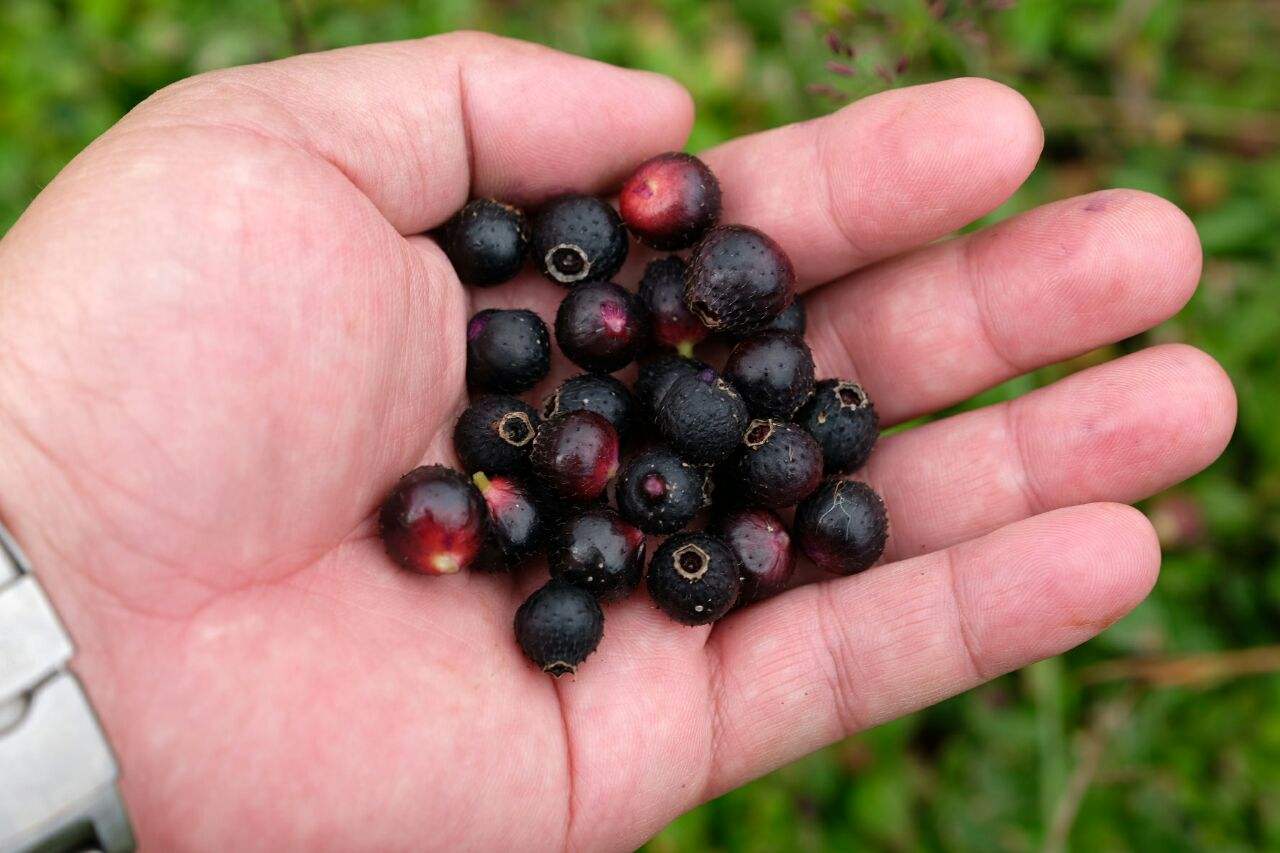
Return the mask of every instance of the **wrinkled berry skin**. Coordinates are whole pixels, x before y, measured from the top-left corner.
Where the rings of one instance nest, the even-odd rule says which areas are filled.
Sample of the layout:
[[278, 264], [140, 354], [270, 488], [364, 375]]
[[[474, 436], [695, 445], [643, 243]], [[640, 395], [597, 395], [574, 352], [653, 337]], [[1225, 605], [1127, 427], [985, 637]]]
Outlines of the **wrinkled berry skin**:
[[684, 302], [684, 279], [687, 265], [679, 257], [672, 256], [650, 262], [646, 268], [639, 287], [638, 296], [650, 315], [651, 340], [656, 346], [674, 349], [683, 356], [692, 356], [694, 345], [706, 338], [709, 332], [699, 319], [690, 312]]
[[676, 380], [684, 376], [693, 376], [703, 371], [712, 369], [706, 363], [694, 358], [689, 358], [667, 352], [641, 364], [633, 388], [641, 416], [652, 420], [662, 399]]
[[762, 331], [738, 343], [731, 352], [724, 369], [724, 376], [740, 394], [754, 417], [788, 420], [811, 395], [815, 385], [813, 356], [803, 339], [787, 332]]
[[687, 532], [671, 535], [654, 553], [647, 575], [647, 587], [651, 598], [658, 607], [675, 621], [690, 626], [708, 624], [726, 615], [738, 600], [741, 584], [741, 568], [734, 553], [722, 539], [706, 532]]
[[649, 332], [648, 313], [637, 297], [612, 282], [590, 282], [575, 287], [562, 301], [558, 309], [555, 322], [556, 341], [567, 357], [582, 368], [592, 372], [611, 373], [631, 363], [646, 345]]
[[795, 420], [807, 430], [821, 445], [825, 462], [826, 476], [851, 473], [862, 467], [867, 461], [878, 439], [878, 417], [873, 404], [859, 385], [845, 380], [827, 379], [817, 383], [812, 398], [797, 414]]
[[543, 403], [544, 416], [549, 417], [569, 411], [586, 410], [601, 415], [613, 425], [621, 441], [626, 441], [634, 426], [638, 405], [630, 390], [620, 381], [612, 376], [600, 374], [580, 374], [564, 381]]
[[491, 199], [479, 198], [470, 201], [446, 223], [441, 232], [441, 245], [462, 282], [473, 286], [488, 287], [510, 280], [520, 271], [528, 250], [529, 226], [524, 214], [517, 208]]
[[758, 230], [743, 225], [726, 225], [713, 228], [695, 248], [686, 275], [685, 301], [690, 310], [710, 329], [734, 335], [746, 334], [763, 329], [793, 302], [795, 295], [795, 271], [787, 255], [777, 243]]
[[548, 560], [552, 576], [581, 587], [603, 601], [614, 601], [626, 597], [638, 587], [643, 573], [645, 554], [645, 538], [642, 532], [622, 519], [615, 511], [607, 507], [596, 507], [584, 511], [566, 522], [550, 546]]
[[823, 478], [823, 459], [820, 446], [806, 431], [797, 425], [775, 420], [756, 420], [749, 425], [736, 466], [736, 482], [745, 503], [777, 509], [794, 505], [814, 491]]
[[455, 573], [472, 565], [487, 531], [487, 513], [483, 499], [470, 480], [460, 473], [444, 466], [432, 465], [417, 468], [402, 477], [382, 505], [379, 515], [380, 533], [389, 556], [405, 569], [426, 574], [438, 575]]
[[474, 401], [462, 414], [455, 425], [453, 436], [454, 448], [465, 470], [469, 472], [483, 471], [491, 475], [504, 475], [527, 471], [529, 455], [536, 430], [541, 420], [536, 410], [517, 397], [506, 395], [486, 395]]
[[536, 553], [542, 545], [544, 528], [541, 511], [527, 488], [514, 478], [507, 476], [488, 476], [481, 471], [472, 475], [472, 481], [480, 492], [487, 506], [489, 522], [485, 539], [473, 565], [475, 570], [492, 572], [509, 571]]
[[619, 215], [608, 203], [594, 197], [579, 195], [565, 195], [548, 202], [532, 220], [530, 253], [534, 263], [545, 276], [563, 286], [572, 286], [582, 282], [607, 280], [621, 268], [629, 250], [627, 232]]
[[708, 369], [676, 380], [664, 396], [655, 416], [655, 425], [671, 447], [682, 459], [693, 464], [710, 465], [724, 461], [736, 450], [751, 420], [746, 405], [734, 389]]
[[577, 668], [597, 647], [603, 635], [604, 615], [596, 598], [588, 592], [564, 581], [552, 579], [528, 598], [517, 611], [514, 624], [516, 639], [525, 655], [542, 670], [556, 677], [575, 673]]
[[493, 392], [514, 394], [531, 388], [548, 374], [550, 367], [550, 336], [545, 324], [534, 312], [524, 309], [486, 309], [475, 314], [467, 325], [467, 381], [473, 387]]
[[544, 420], [535, 437], [530, 460], [534, 472], [549, 490], [563, 499], [581, 503], [593, 501], [603, 493], [609, 481], [617, 473], [619, 461], [619, 442], [617, 432], [605, 418], [593, 412], [580, 410], [563, 413]]
[[786, 588], [794, 573], [796, 562], [790, 536], [782, 519], [773, 510], [755, 507], [731, 510], [718, 519], [713, 529], [733, 551], [742, 566], [742, 587], [738, 604], [745, 605], [774, 595]]
[[680, 152], [670, 152], [653, 157], [641, 164], [624, 183], [618, 198], [621, 216], [637, 239], [650, 247], [664, 251], [673, 251], [691, 246], [718, 220], [721, 210], [721, 191], [718, 180], [707, 165], [696, 157]]
[[878, 494], [864, 483], [833, 478], [827, 480], [797, 507], [792, 532], [794, 540], [801, 551], [820, 567], [833, 573], [846, 575], [858, 573], [872, 566], [883, 553], [887, 538], [887, 517], [884, 503]]
[[769, 323], [764, 330], [771, 330], [789, 332], [803, 338], [807, 328], [807, 320], [803, 300], [797, 297], [791, 305]]
[[666, 534], [682, 530], [709, 501], [707, 471], [684, 462], [672, 449], [659, 445], [647, 449], [634, 456], [623, 468], [616, 486], [616, 503], [622, 516], [645, 532], [653, 534]]

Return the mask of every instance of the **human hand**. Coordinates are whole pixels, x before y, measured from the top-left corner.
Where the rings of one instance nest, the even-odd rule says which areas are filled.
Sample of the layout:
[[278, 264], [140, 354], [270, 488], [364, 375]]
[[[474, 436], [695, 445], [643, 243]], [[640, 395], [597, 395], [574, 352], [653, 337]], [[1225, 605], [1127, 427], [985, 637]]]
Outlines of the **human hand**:
[[[1088, 639], [1140, 602], [1155, 580], [1160, 553], [1149, 523], [1125, 505], [1195, 473], [1218, 455], [1233, 429], [1235, 399], [1228, 379], [1209, 357], [1186, 346], [1159, 346], [1084, 371], [1018, 399], [884, 438], [863, 475], [884, 495], [893, 525], [886, 563], [861, 575], [810, 584], [700, 630], [675, 626], [639, 595], [607, 610], [607, 638], [576, 679], [555, 682], [525, 662], [512, 638], [512, 613], [539, 578], [421, 577], [396, 570], [382, 552], [372, 514], [398, 475], [424, 461], [449, 460], [451, 423], [465, 403], [463, 327], [478, 308], [527, 304], [549, 317], [564, 291], [530, 274], [491, 291], [463, 289], [427, 232], [476, 194], [529, 205], [565, 189], [604, 193], [646, 156], [683, 145], [693, 107], [673, 82], [483, 35], [457, 34], [415, 42], [365, 47], [206, 75], [159, 92], [74, 161], [0, 243], [0, 500], [78, 644], [77, 665], [123, 764], [125, 793], [142, 845], [156, 849], [621, 849], [636, 846], [684, 810], [841, 737], [919, 708]], [[929, 243], [999, 206], [1032, 171], [1043, 137], [1023, 98], [991, 81], [960, 80], [874, 95], [826, 118], [742, 139], [705, 154], [725, 189], [725, 220], [755, 224], [780, 241], [798, 267], [819, 374], [858, 379], [889, 425], [948, 406], [1018, 374], [1141, 332], [1178, 311], [1197, 283], [1201, 255], [1192, 225], [1164, 200], [1117, 190], [1059, 202], [950, 242]]]

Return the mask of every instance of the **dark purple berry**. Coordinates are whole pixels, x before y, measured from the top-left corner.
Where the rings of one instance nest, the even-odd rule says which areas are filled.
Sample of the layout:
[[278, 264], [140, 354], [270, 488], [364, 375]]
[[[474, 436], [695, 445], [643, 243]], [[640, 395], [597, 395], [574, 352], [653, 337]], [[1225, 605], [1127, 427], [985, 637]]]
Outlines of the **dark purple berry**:
[[527, 471], [529, 454], [536, 430], [541, 421], [537, 411], [519, 398], [506, 395], [487, 395], [476, 400], [462, 413], [455, 426], [453, 434], [454, 448], [465, 470], [469, 472], [483, 471], [491, 474], [511, 474]]
[[718, 180], [706, 164], [696, 157], [680, 152], [670, 152], [656, 156], [641, 164], [624, 183], [619, 196], [620, 213], [627, 225], [640, 241], [655, 249], [671, 251], [689, 247], [717, 222], [721, 211], [721, 192]]
[[864, 483], [833, 478], [827, 480], [797, 507], [792, 532], [794, 540], [802, 552], [821, 568], [834, 573], [847, 575], [863, 571], [875, 563], [883, 553], [887, 537], [887, 517], [883, 501], [877, 493]]
[[645, 346], [648, 338], [648, 314], [636, 296], [611, 282], [590, 282], [575, 287], [562, 301], [557, 311], [555, 326], [556, 339], [561, 349], [570, 360], [589, 371], [607, 373], [618, 370], [632, 362]]
[[790, 332], [803, 338], [807, 328], [807, 321], [802, 298], [796, 298], [789, 307], [776, 317], [766, 326], [764, 330], [772, 330]]
[[584, 511], [566, 522], [549, 548], [548, 559], [552, 576], [583, 588], [605, 601], [617, 600], [626, 597], [639, 585], [643, 573], [645, 553], [645, 538], [642, 532], [622, 519], [615, 511], [607, 507], [596, 507]]
[[566, 380], [544, 401], [543, 410], [545, 416], [550, 417], [564, 412], [582, 410], [591, 411], [602, 416], [612, 424], [619, 435], [620, 442], [627, 439], [634, 425], [637, 412], [636, 400], [626, 385], [612, 376], [600, 374], [580, 374]]
[[706, 363], [696, 359], [668, 353], [645, 362], [640, 365], [637, 378], [633, 388], [642, 416], [653, 418], [662, 399], [676, 380], [684, 376], [692, 376], [711, 368]]
[[653, 261], [647, 265], [639, 287], [638, 297], [649, 313], [652, 340], [656, 345], [674, 349], [682, 355], [691, 357], [694, 345], [706, 338], [709, 332], [699, 319], [690, 312], [684, 301], [684, 282], [686, 267], [684, 261], [674, 256]]
[[781, 518], [771, 510], [757, 507], [732, 510], [717, 520], [714, 530], [734, 552], [742, 567], [742, 585], [739, 604], [746, 604], [766, 598], [785, 589], [795, 571], [795, 556], [790, 536]]
[[548, 202], [534, 217], [531, 228], [531, 254], [535, 265], [550, 279], [562, 285], [571, 286], [580, 282], [608, 280], [621, 267], [628, 253], [627, 232], [617, 212], [607, 203], [597, 198], [580, 195], [565, 195]]
[[721, 538], [704, 532], [676, 533], [664, 541], [654, 554], [648, 569], [647, 585], [650, 596], [656, 605], [675, 621], [691, 626], [711, 623], [723, 617], [737, 601], [741, 584], [741, 568], [734, 553]]
[[855, 383], [843, 380], [828, 379], [818, 382], [811, 400], [797, 413], [795, 420], [811, 434], [822, 447], [827, 476], [851, 473], [866, 464], [878, 437], [878, 417], [873, 405], [863, 389]]
[[809, 348], [801, 338], [788, 332], [764, 331], [746, 338], [734, 347], [725, 365], [724, 376], [738, 392], [754, 417], [789, 420], [814, 390], [814, 362]]
[[791, 304], [795, 295], [795, 273], [789, 258], [777, 243], [758, 230], [743, 225], [729, 225], [713, 228], [695, 248], [686, 277], [685, 303], [708, 328], [732, 334], [745, 334], [762, 329]]
[[517, 393], [531, 388], [548, 374], [550, 366], [550, 336], [545, 324], [534, 312], [524, 309], [486, 309], [475, 314], [467, 325], [467, 359], [466, 370], [468, 383], [476, 388], [503, 393]]
[[560, 414], [544, 420], [535, 437], [530, 459], [534, 472], [552, 492], [564, 499], [579, 502], [589, 502], [600, 496], [618, 469], [619, 443], [617, 432], [605, 418], [593, 412], [580, 410]]
[[616, 487], [617, 506], [623, 517], [647, 533], [658, 534], [673, 533], [685, 527], [709, 501], [707, 471], [684, 462], [673, 450], [663, 446], [655, 446], [640, 452], [624, 466]]
[[487, 532], [487, 514], [482, 496], [469, 479], [457, 471], [438, 465], [418, 467], [402, 477], [382, 505], [379, 516], [380, 533], [388, 554], [403, 568], [421, 573], [437, 575], [456, 573], [472, 564]]
[[599, 604], [592, 594], [564, 581], [552, 579], [528, 598], [517, 611], [514, 624], [517, 641], [526, 656], [544, 671], [556, 677], [575, 673], [577, 668], [597, 647], [603, 635], [604, 616]]
[[746, 503], [775, 509], [794, 505], [814, 491], [822, 480], [823, 458], [819, 445], [806, 431], [797, 425], [775, 420], [755, 420], [749, 426], [743, 439], [743, 446], [737, 462], [737, 484]]
[[542, 544], [544, 529], [541, 511], [528, 489], [515, 479], [508, 476], [488, 476], [482, 472], [475, 472], [471, 478], [484, 499], [488, 512], [489, 523], [486, 537], [472, 568], [477, 570], [493, 572], [510, 570], [536, 553]]
[[490, 199], [480, 198], [471, 200], [444, 225], [441, 235], [441, 245], [461, 281], [467, 284], [485, 287], [507, 281], [518, 273], [527, 254], [529, 235], [528, 223], [523, 213], [518, 208]]
[[656, 427], [677, 454], [687, 462], [704, 465], [716, 464], [728, 458], [737, 448], [751, 419], [745, 404], [732, 387], [708, 368], [694, 375], [678, 378], [663, 397], [655, 419]]

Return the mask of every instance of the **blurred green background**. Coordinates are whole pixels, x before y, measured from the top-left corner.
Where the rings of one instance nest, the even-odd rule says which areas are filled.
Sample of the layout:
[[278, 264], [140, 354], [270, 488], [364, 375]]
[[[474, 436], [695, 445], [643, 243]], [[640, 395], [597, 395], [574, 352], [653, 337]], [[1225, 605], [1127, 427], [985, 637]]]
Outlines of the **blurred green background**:
[[1159, 341], [1186, 341], [1211, 351], [1235, 378], [1241, 397], [1241, 425], [1225, 457], [1198, 478], [1145, 504], [1166, 546], [1165, 570], [1152, 598], [1097, 642], [828, 749], [684, 816], [651, 843], [652, 850], [969, 850], [1280, 850], [1280, 610], [1280, 289], [1280, 2], [1099, 0], [1091, 2], [929, 2], [625, 0], [4, 0], [0, 7], [0, 234], [75, 153], [151, 91], [193, 73], [307, 50], [423, 35], [467, 26], [522, 37], [611, 62], [669, 73], [692, 90], [698, 105], [694, 151], [739, 134], [829, 112], [846, 101], [881, 89], [966, 73], [999, 78], [1028, 95], [1047, 128], [1046, 156], [1030, 181], [993, 219], [1066, 195], [1112, 186], [1140, 187], [1171, 198], [1192, 214], [1207, 251], [1202, 287], [1186, 311], [1153, 332], [1008, 384], [967, 405], [1009, 398], [1089, 364]]

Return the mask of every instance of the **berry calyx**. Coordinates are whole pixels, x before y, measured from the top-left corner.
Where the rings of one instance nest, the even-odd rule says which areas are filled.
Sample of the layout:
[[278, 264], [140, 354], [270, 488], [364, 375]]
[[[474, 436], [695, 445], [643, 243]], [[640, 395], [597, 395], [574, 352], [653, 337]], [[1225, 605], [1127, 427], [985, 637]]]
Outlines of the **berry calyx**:
[[471, 565], [487, 532], [487, 513], [483, 499], [471, 481], [457, 471], [438, 465], [418, 467], [402, 477], [382, 504], [379, 514], [380, 533], [388, 554], [403, 568], [426, 574], [453, 574]]

